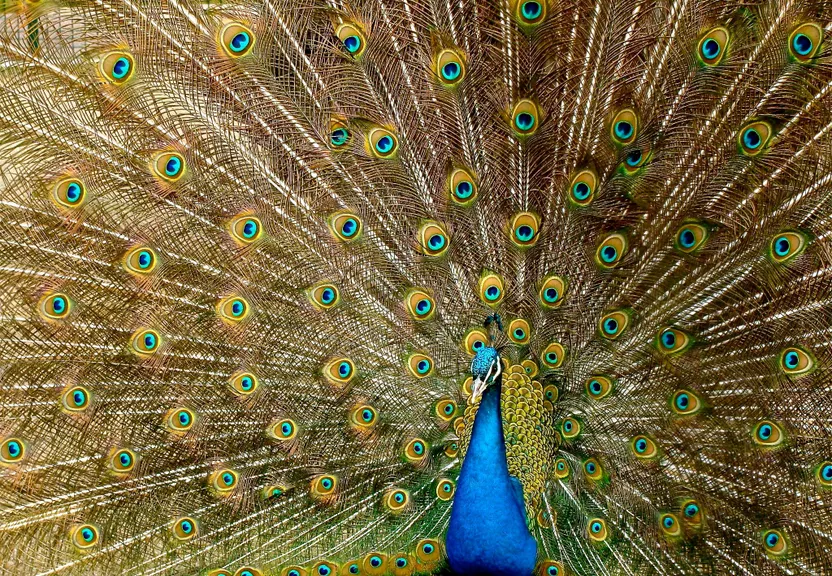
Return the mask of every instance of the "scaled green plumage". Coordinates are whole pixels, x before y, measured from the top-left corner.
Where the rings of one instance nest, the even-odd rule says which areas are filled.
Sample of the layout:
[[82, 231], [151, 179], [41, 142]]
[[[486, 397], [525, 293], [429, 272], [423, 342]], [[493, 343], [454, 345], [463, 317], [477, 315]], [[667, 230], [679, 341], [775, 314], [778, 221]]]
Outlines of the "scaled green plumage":
[[[832, 7], [818, 0], [730, 2], [707, 0], [453, 0], [272, 0], [204, 3], [191, 0], [8, 0], [0, 5], [0, 533], [4, 574], [165, 574], [260, 575], [430, 573], [445, 569], [443, 540], [476, 407], [470, 400], [470, 358], [494, 336], [504, 361], [502, 412], [509, 470], [521, 480], [541, 575], [832, 574], [832, 297], [832, 40]], [[502, 317], [504, 333], [482, 325], [495, 311]]]

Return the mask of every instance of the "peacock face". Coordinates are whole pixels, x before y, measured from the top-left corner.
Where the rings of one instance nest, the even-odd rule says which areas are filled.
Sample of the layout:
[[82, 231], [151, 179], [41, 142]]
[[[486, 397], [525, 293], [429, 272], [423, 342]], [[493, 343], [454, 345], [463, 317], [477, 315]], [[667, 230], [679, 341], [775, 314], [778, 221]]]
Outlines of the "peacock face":
[[476, 353], [471, 365], [471, 370], [473, 379], [472, 392], [472, 401], [475, 401], [489, 385], [495, 383], [500, 376], [502, 371], [502, 366], [499, 354], [495, 348], [491, 347], [482, 347]]

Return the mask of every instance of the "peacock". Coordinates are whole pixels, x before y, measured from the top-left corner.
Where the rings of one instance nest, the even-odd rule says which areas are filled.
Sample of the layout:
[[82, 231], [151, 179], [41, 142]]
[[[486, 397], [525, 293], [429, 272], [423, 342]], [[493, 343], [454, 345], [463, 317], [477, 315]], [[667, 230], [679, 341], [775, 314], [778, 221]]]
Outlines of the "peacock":
[[814, 0], [3, 0], [0, 4], [0, 571], [3, 575], [402, 576], [433, 574], [520, 576], [831, 575], [832, 571], [832, 3]]

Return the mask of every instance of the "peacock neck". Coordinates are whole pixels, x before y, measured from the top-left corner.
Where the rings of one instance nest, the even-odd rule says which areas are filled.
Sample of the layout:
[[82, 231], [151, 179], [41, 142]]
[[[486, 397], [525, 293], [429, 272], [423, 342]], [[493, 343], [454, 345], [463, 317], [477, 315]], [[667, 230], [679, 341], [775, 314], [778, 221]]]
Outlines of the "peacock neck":
[[537, 543], [528, 530], [521, 488], [517, 479], [509, 475], [506, 456], [500, 409], [501, 385], [498, 381], [485, 390], [477, 412], [468, 449], [463, 462], [455, 494], [449, 527], [446, 538], [446, 549], [451, 567], [458, 574], [478, 574], [500, 576], [528, 576], [532, 574], [537, 560]]

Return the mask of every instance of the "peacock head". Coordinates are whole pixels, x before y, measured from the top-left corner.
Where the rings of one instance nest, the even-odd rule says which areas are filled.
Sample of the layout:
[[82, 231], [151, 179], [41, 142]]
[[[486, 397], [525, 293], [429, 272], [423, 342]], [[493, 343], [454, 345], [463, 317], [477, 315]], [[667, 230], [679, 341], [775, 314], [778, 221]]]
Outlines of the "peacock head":
[[477, 400], [487, 387], [499, 381], [502, 371], [502, 365], [499, 353], [494, 347], [486, 346], [482, 346], [476, 353], [471, 365], [471, 371], [473, 379], [471, 402], [476, 402]]

